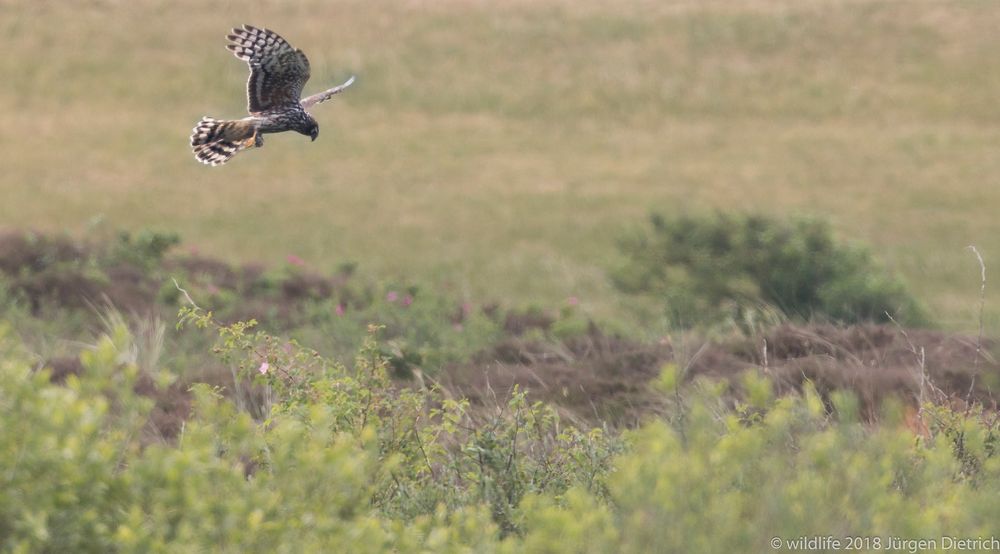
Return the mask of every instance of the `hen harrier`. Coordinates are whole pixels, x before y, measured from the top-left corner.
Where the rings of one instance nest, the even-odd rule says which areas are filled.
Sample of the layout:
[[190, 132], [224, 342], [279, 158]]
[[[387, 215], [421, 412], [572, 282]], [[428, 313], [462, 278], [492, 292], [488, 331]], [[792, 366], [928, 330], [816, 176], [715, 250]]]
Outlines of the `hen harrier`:
[[246, 61], [250, 69], [247, 87], [249, 117], [239, 120], [218, 120], [205, 116], [194, 129], [190, 140], [195, 156], [200, 162], [214, 166], [223, 164], [241, 150], [263, 146], [262, 133], [275, 133], [293, 130], [316, 139], [318, 135], [317, 121], [304, 110], [328, 99], [351, 85], [354, 80], [353, 76], [343, 84], [320, 93], [300, 99], [303, 87], [310, 76], [310, 65], [306, 55], [272, 31], [244, 25], [242, 29], [235, 29], [227, 37], [232, 43], [227, 45], [237, 58]]

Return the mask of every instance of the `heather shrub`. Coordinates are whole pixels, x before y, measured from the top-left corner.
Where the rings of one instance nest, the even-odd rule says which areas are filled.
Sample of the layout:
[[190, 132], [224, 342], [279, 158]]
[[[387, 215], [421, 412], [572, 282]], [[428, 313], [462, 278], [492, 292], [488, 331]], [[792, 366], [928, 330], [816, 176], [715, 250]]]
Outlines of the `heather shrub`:
[[[99, 314], [108, 305], [128, 315], [166, 317], [186, 302], [182, 288], [225, 322], [256, 320], [268, 331], [290, 336], [342, 362], [349, 362], [366, 337], [369, 322], [383, 325], [380, 346], [397, 377], [413, 376], [415, 370], [434, 375], [446, 364], [467, 358], [494, 342], [503, 332], [502, 314], [498, 309], [486, 310], [483, 301], [474, 303], [429, 286], [394, 280], [378, 280], [357, 275], [355, 264], [345, 263], [333, 274], [322, 274], [299, 257], [290, 255], [284, 265], [269, 268], [253, 264], [238, 266], [198, 254], [196, 247], [180, 251], [178, 234], [145, 229], [134, 232], [100, 233], [81, 241], [67, 236], [29, 233], [0, 233], [0, 311], [6, 319], [15, 319], [19, 331], [36, 325], [47, 335], [57, 334], [76, 340], [89, 341], [92, 328], [100, 325]], [[183, 339], [187, 342], [172, 346], [194, 357], [203, 354], [201, 341]]]

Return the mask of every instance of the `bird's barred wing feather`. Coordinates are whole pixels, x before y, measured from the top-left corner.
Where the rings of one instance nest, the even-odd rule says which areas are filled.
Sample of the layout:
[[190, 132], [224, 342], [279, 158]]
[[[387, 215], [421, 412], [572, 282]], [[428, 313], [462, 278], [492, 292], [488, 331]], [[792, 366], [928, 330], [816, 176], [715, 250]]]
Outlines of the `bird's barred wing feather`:
[[314, 105], [325, 101], [337, 94], [341, 92], [352, 84], [356, 78], [352, 75], [345, 83], [327, 90], [302, 99], [301, 104], [303, 108], [308, 108]]
[[248, 111], [252, 114], [273, 110], [278, 107], [298, 104], [304, 85], [310, 76], [310, 67], [308, 59], [302, 51], [294, 48], [283, 38], [270, 30], [244, 25], [242, 29], [235, 29], [227, 37], [232, 43], [227, 46], [237, 58], [246, 61], [250, 69], [250, 76], [248, 80]]

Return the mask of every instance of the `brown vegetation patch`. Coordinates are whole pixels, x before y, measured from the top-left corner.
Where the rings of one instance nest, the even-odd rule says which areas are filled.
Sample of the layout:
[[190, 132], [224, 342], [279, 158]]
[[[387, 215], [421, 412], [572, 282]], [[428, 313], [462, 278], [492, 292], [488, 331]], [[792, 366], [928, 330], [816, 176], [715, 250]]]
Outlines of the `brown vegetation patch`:
[[[745, 371], [758, 371], [774, 380], [778, 394], [799, 391], [808, 378], [825, 398], [833, 391], [844, 389], [857, 393], [864, 416], [874, 419], [883, 400], [891, 396], [913, 405], [921, 398], [922, 381], [924, 400], [963, 401], [972, 387], [971, 399], [995, 407], [992, 389], [1000, 380], [1000, 365], [992, 355], [993, 341], [984, 341], [976, 363], [976, 338], [930, 330], [907, 330], [877, 325], [836, 326], [787, 324], [776, 328], [755, 339], [743, 338], [696, 345], [645, 345], [610, 337], [593, 328], [585, 336], [561, 342], [526, 341], [515, 337], [504, 340], [471, 362], [450, 367], [444, 380], [447, 387], [486, 407], [517, 385], [535, 399], [553, 402], [566, 414], [590, 423], [630, 426], [659, 409], [661, 397], [648, 386], [666, 363], [675, 363], [683, 370], [686, 383], [698, 377], [731, 381], [734, 398], [740, 397], [740, 381]], [[767, 344], [767, 360], [763, 357], [765, 340]]]
[[536, 310], [514, 311], [513, 310], [506, 313], [504, 321], [504, 329], [509, 335], [519, 336], [532, 329], [537, 329], [543, 331], [549, 330], [555, 322], [555, 318], [549, 314]]
[[[772, 379], [779, 394], [798, 392], [808, 378], [826, 400], [834, 390], [853, 390], [861, 401], [862, 415], [871, 420], [876, 418], [882, 401], [892, 396], [914, 406], [921, 395], [922, 374], [925, 400], [963, 402], [977, 374], [970, 398], [996, 409], [991, 387], [1000, 379], [1000, 366], [990, 353], [993, 342], [983, 343], [978, 364], [974, 363], [977, 348], [975, 338], [929, 330], [902, 330], [884, 326], [782, 325], [755, 339], [741, 338], [697, 345], [643, 344], [605, 335], [593, 324], [585, 335], [561, 341], [542, 341], [510, 336], [468, 362], [449, 366], [439, 379], [452, 396], [469, 398], [475, 409], [491, 409], [504, 403], [515, 386], [527, 391], [531, 399], [550, 402], [566, 420], [586, 426], [607, 424], [613, 427], [630, 427], [663, 410], [663, 395], [650, 387], [665, 363], [676, 363], [683, 371], [687, 383], [699, 377], [730, 381], [733, 400], [741, 396], [740, 381], [746, 371], [756, 371]], [[201, 381], [232, 392], [231, 375], [222, 367], [211, 367], [161, 389], [147, 375], [140, 378], [135, 391], [155, 401], [148, 428], [151, 440], [172, 440], [179, 433], [191, 410], [190, 386]], [[76, 358], [57, 358], [49, 361], [52, 382], [63, 383], [68, 375], [81, 373], [82, 367]], [[923, 367], [917, 355], [923, 348]], [[767, 341], [766, 363], [763, 345]]]
[[[301, 307], [308, 302], [327, 299], [337, 294], [346, 303], [360, 302], [347, 288], [348, 274], [326, 276], [301, 270], [276, 278], [266, 278], [263, 266], [252, 264], [233, 266], [223, 261], [198, 255], [172, 256], [162, 260], [156, 268], [145, 268], [114, 254], [108, 245], [91, 245], [65, 237], [22, 232], [0, 233], [0, 274], [12, 294], [22, 296], [36, 316], [46, 309], [75, 309], [110, 304], [122, 312], [143, 315], [164, 311], [172, 314], [177, 306], [164, 304], [158, 294], [164, 287], [172, 286], [170, 278], [175, 277], [206, 303], [206, 308], [227, 311], [219, 314], [223, 322], [254, 318], [280, 327], [293, 325], [301, 314]], [[221, 300], [223, 293], [231, 293], [228, 298], [239, 298], [239, 303]]]
[[204, 286], [214, 286], [220, 289], [237, 290], [246, 290], [248, 281], [252, 283], [258, 279], [263, 271], [257, 266], [246, 266], [242, 272], [237, 271], [229, 264], [217, 259], [193, 254], [188, 256], [169, 260], [164, 266], [169, 270], [181, 269], [194, 282]]
[[[806, 379], [812, 381], [823, 395], [839, 388], [856, 391], [868, 416], [875, 416], [882, 399], [893, 396], [915, 404], [921, 397], [925, 400], [970, 399], [994, 407], [995, 401], [992, 389], [1000, 377], [1000, 366], [992, 354], [994, 341], [984, 341], [977, 356], [977, 338], [931, 330], [902, 330], [897, 327], [868, 324], [850, 326], [818, 325], [800, 326], [786, 324], [772, 330], [755, 340], [740, 339], [721, 346], [732, 354], [730, 372], [755, 367], [774, 379], [780, 392], [800, 389]], [[692, 373], [700, 373], [704, 365], [699, 360]], [[717, 367], [705, 373], [719, 372]], [[767, 343], [767, 361], [764, 354]]]
[[[144, 315], [154, 312], [156, 308], [155, 304], [160, 283], [153, 279], [144, 270], [129, 263], [120, 263], [106, 269], [107, 281], [102, 288], [100, 294], [104, 301], [127, 313]], [[88, 299], [93, 297], [81, 295], [81, 298]]]
[[[147, 373], [139, 373], [133, 388], [134, 393], [153, 400], [153, 404], [144, 434], [144, 440], [148, 442], [172, 441], [179, 435], [186, 420], [190, 417], [192, 410], [192, 395], [190, 389], [195, 383], [205, 383], [231, 394], [233, 386], [231, 374], [227, 369], [221, 366], [213, 366], [200, 370], [192, 370], [183, 378], [165, 387], [157, 385], [155, 379]], [[80, 376], [86, 370], [78, 357], [57, 357], [47, 360], [43, 366], [50, 371], [49, 382], [56, 384], [64, 384], [71, 375]]]
[[[593, 324], [583, 335], [563, 340], [549, 339], [556, 317], [541, 310], [505, 311], [494, 305], [483, 310], [503, 325], [505, 337], [471, 360], [449, 366], [438, 379], [449, 389], [486, 408], [502, 400], [515, 385], [527, 390], [533, 399], [550, 401], [575, 420], [629, 427], [661, 407], [662, 397], [648, 386], [667, 362], [679, 366], [687, 382], [699, 377], [730, 381], [736, 399], [744, 371], [759, 371], [773, 380], [779, 393], [798, 391], [808, 379], [824, 396], [839, 388], [857, 392], [866, 415], [873, 417], [883, 399], [894, 395], [914, 405], [919, 400], [975, 400], [995, 408], [993, 388], [1000, 387], [1000, 365], [992, 355], [994, 340], [978, 346], [975, 337], [930, 330], [907, 330], [882, 325], [781, 325], [753, 338], [739, 337], [717, 342], [665, 341], [660, 344], [646, 344], [606, 335]], [[24, 295], [36, 312], [46, 307], [71, 308], [110, 304], [127, 313], [142, 314], [175, 308], [159, 298], [166, 276], [176, 274], [212, 309], [230, 305], [218, 316], [223, 322], [254, 318], [280, 328], [294, 326], [308, 302], [333, 298], [349, 306], [367, 301], [347, 286], [350, 270], [327, 278], [301, 269], [269, 279], [260, 265], [235, 267], [215, 259], [196, 256], [170, 257], [153, 271], [108, 254], [106, 250], [61, 237], [12, 232], [0, 234], [0, 275], [14, 293]], [[159, 436], [172, 437], [190, 411], [189, 385], [205, 380], [219, 381], [214, 371], [160, 391], [147, 382], [143, 393], [157, 401], [152, 424]], [[82, 369], [75, 358], [51, 359], [52, 381], [61, 382]], [[452, 322], [459, 323], [468, 315], [468, 305], [457, 306]]]
[[90, 247], [73, 241], [66, 237], [42, 235], [29, 232], [9, 232], [0, 234], [0, 276], [5, 277], [11, 293], [22, 295], [36, 315], [45, 307], [64, 308], [83, 308], [110, 302], [122, 310], [137, 313], [149, 313], [155, 300], [158, 286], [145, 271], [123, 261], [100, 269], [93, 263], [94, 253]]
[[50, 370], [50, 382], [57, 384], [63, 384], [72, 375], [80, 375], [84, 369], [80, 360], [78, 357], [59, 357], [48, 360], [44, 366]]
[[154, 400], [154, 405], [149, 415], [146, 432], [151, 440], [171, 440], [178, 436], [191, 412], [191, 405], [190, 382], [176, 382], [166, 387], [161, 387], [157, 385], [152, 377], [147, 374], [141, 374], [135, 383], [134, 391], [138, 394]]
[[659, 400], [646, 384], [658, 374], [662, 362], [669, 358], [669, 350], [657, 345], [644, 345], [605, 335], [593, 326], [586, 335], [559, 342], [532, 341], [514, 337], [507, 338], [469, 362], [450, 366], [442, 379], [446, 387], [458, 396], [467, 396], [474, 405], [490, 407], [503, 400], [515, 385], [528, 392], [531, 399], [548, 401], [559, 407], [562, 414], [573, 420], [591, 423], [606, 422], [618, 426], [634, 425], [645, 414], [653, 413]]
[[39, 272], [60, 262], [80, 260], [82, 256], [82, 250], [69, 239], [64, 237], [53, 237], [27, 232], [9, 232], [0, 234], [0, 272], [10, 275], [16, 275], [25, 271]]

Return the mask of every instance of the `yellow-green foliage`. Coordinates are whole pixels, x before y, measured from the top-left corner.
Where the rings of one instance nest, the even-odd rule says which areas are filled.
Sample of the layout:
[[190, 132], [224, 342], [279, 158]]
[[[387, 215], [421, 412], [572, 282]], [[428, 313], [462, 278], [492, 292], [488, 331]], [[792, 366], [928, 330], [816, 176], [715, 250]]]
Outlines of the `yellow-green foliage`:
[[[277, 394], [267, 422], [259, 422], [208, 386], [195, 387], [195, 412], [175, 444], [140, 445], [138, 437], [150, 403], [130, 392], [136, 371], [127, 358], [129, 336], [113, 332], [84, 355], [85, 373], [54, 386], [5, 341], [0, 366], [0, 550], [14, 552], [611, 552], [763, 552], [773, 537], [870, 535], [884, 537], [989, 536], [1000, 517], [1000, 457], [996, 457], [997, 424], [976, 410], [966, 414], [929, 406], [930, 436], [920, 438], [902, 425], [897, 409], [887, 409], [882, 425], [865, 426], [847, 417], [831, 418], [810, 386], [801, 397], [772, 398], [768, 387], [749, 378], [752, 404], [727, 408], [710, 386], [676, 395], [671, 415], [626, 435], [628, 450], [611, 458], [612, 445], [597, 431], [589, 434], [560, 430], [551, 413], [516, 394], [496, 415], [471, 416], [464, 401], [448, 401], [427, 412], [423, 391], [391, 392], [373, 341], [364, 348], [354, 371], [330, 364], [317, 379], [292, 380]], [[221, 348], [253, 353], [262, 344], [240, 327], [228, 327]]]
[[[694, 404], [682, 430], [662, 423], [651, 424], [629, 437], [634, 451], [618, 460], [610, 482], [611, 497], [620, 517], [618, 521], [623, 551], [730, 552], [768, 552], [771, 537], [828, 536], [842, 537], [858, 535], [938, 538], [944, 534], [964, 536], [990, 535], [1000, 514], [1000, 460], [990, 457], [981, 467], [976, 485], [964, 477], [949, 440], [941, 436], [925, 443], [903, 427], [888, 423], [870, 429], [853, 422], [831, 423], [809, 407], [811, 402], [789, 398], [776, 401], [760, 422], [748, 425], [733, 414], [711, 414], [703, 404]], [[983, 427], [972, 420], [966, 424], [983, 432]], [[717, 421], [720, 416], [729, 423], [725, 428]]]
[[[316, 403], [297, 417], [274, 418], [265, 428], [206, 387], [196, 389], [198, 417], [188, 423], [178, 444], [138, 447], [134, 414], [145, 409], [131, 394], [127, 383], [115, 387], [110, 375], [128, 373], [116, 360], [116, 346], [107, 339], [88, 358], [83, 379], [71, 377], [67, 387], [48, 385], [46, 372], [32, 372], [24, 361], [7, 354], [1, 365], [0, 412], [5, 423], [0, 434], [0, 457], [3, 463], [0, 503], [0, 548], [8, 552], [160, 552], [173, 551], [382, 552], [395, 547], [416, 550], [448, 551], [435, 545], [462, 544], [474, 549], [477, 544], [495, 540], [495, 530], [486, 511], [476, 508], [417, 518], [403, 525], [377, 517], [371, 502], [381, 464], [373, 429], [366, 428], [356, 435], [329, 432], [335, 407]], [[268, 466], [248, 477], [247, 464], [262, 454]]]

